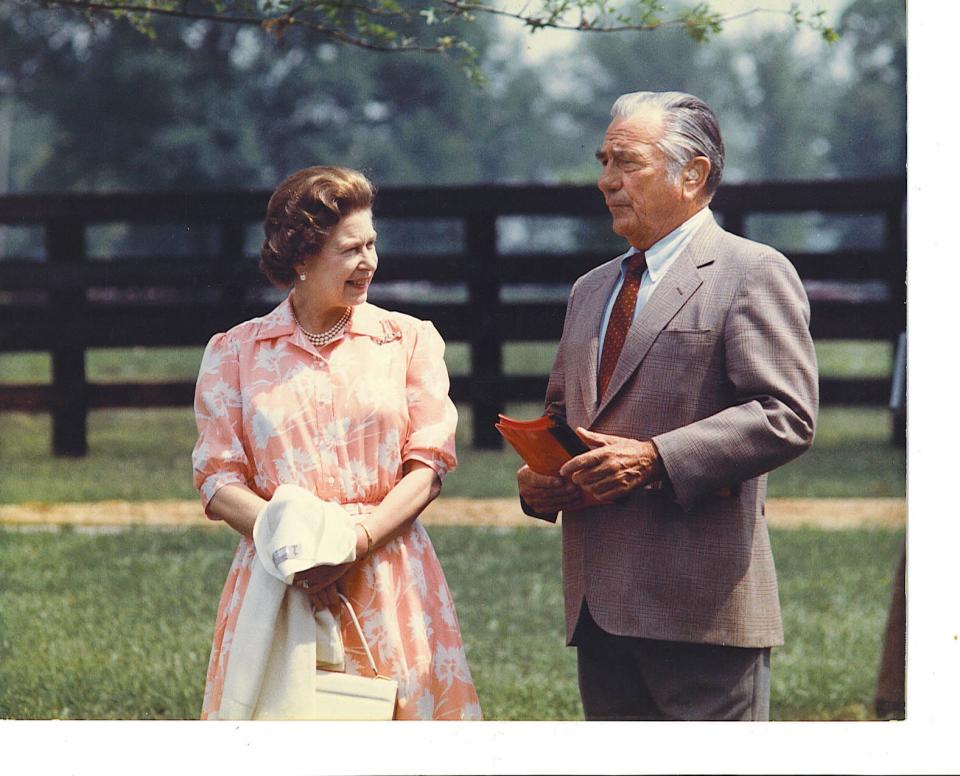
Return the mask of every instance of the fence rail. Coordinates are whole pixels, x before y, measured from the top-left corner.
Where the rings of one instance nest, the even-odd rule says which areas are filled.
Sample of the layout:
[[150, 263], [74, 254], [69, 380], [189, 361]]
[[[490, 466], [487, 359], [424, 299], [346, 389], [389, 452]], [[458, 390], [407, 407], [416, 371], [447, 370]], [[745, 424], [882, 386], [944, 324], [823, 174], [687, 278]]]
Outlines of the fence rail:
[[[0, 260], [0, 351], [46, 351], [52, 355], [52, 382], [48, 385], [0, 385], [0, 411], [50, 412], [53, 417], [53, 451], [60, 456], [86, 453], [86, 412], [99, 408], [185, 406], [192, 401], [193, 383], [90, 383], [85, 376], [85, 351], [97, 347], [203, 345], [212, 334], [270, 309], [262, 294], [265, 283], [244, 251], [245, 229], [262, 218], [269, 191], [111, 194], [59, 194], [0, 197], [0, 224], [43, 227], [43, 259], [11, 258]], [[469, 343], [471, 375], [453, 377], [453, 398], [472, 404], [476, 446], [497, 447], [501, 441], [491, 423], [508, 400], [541, 399], [547, 382], [544, 375], [504, 375], [503, 344], [514, 341], [557, 341], [565, 311], [562, 300], [507, 302], [500, 292], [518, 284], [569, 284], [580, 274], [610, 257], [610, 251], [563, 253], [499, 253], [497, 220], [506, 216], [548, 215], [581, 218], [607, 215], [600, 195], [593, 186], [384, 187], [378, 195], [377, 212], [379, 218], [459, 220], [463, 226], [463, 250], [438, 254], [392, 253], [378, 270], [378, 283], [408, 280], [460, 284], [466, 288], [466, 301], [397, 301], [392, 307], [433, 321], [447, 340]], [[813, 338], [894, 340], [905, 327], [905, 179], [726, 185], [720, 188], [711, 207], [729, 230], [748, 236], [750, 216], [775, 213], [819, 213], [882, 217], [884, 226], [881, 248], [814, 253], [785, 251], [805, 282], [852, 281], [877, 285], [883, 290], [858, 300], [811, 294]], [[87, 248], [89, 227], [109, 223], [213, 225], [219, 235], [216, 250], [189, 256], [90, 257]], [[893, 375], [880, 379], [821, 380], [823, 404], [886, 405]], [[902, 436], [902, 417], [895, 431]]]

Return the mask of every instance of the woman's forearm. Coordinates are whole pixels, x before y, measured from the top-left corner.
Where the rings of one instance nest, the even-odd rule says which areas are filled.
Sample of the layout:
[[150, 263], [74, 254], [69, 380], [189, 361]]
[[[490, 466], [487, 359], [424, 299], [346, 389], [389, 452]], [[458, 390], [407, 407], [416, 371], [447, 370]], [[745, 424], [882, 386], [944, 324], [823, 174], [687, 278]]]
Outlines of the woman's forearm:
[[[369, 550], [383, 545], [406, 528], [440, 492], [441, 483], [434, 470], [422, 462], [414, 461], [406, 464], [404, 476], [370, 515], [362, 521], [372, 541], [370, 548], [366, 547], [366, 533], [358, 528], [358, 556], [368, 554]], [[258, 514], [267, 502], [248, 489], [239, 485], [226, 485], [217, 491], [208, 504], [207, 511], [212, 518], [221, 519], [241, 534], [250, 538]]]
[[252, 537], [254, 524], [260, 511], [267, 502], [250, 490], [240, 485], [231, 484], [224, 486], [217, 491], [209, 502], [207, 508], [208, 515], [216, 519], [221, 519], [241, 534], [247, 537]]
[[427, 505], [439, 495], [441, 488], [441, 482], [435, 471], [427, 465], [418, 461], [411, 461], [404, 465], [404, 475], [372, 513], [362, 521], [370, 535], [372, 542], [371, 549], [382, 546], [400, 533], [416, 519]]

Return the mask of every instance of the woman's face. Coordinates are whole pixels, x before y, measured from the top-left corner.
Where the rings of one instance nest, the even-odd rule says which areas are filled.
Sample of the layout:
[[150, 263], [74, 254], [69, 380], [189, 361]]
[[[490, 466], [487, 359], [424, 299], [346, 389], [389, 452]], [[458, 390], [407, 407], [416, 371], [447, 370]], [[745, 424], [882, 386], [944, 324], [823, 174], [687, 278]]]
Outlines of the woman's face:
[[303, 264], [303, 271], [307, 277], [298, 284], [308, 301], [322, 310], [358, 305], [366, 301], [367, 292], [378, 264], [378, 259], [375, 246], [377, 235], [373, 225], [373, 215], [370, 209], [354, 211], [343, 218], [331, 231], [322, 249]]

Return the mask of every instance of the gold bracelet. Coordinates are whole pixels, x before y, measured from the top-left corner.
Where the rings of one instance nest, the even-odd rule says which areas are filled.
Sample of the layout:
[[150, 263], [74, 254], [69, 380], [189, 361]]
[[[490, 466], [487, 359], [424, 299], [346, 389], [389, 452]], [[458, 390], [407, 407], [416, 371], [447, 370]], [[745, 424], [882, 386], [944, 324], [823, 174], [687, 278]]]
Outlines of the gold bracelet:
[[373, 540], [370, 532], [366, 525], [362, 522], [358, 522], [357, 524], [364, 532], [366, 536], [368, 541], [366, 554], [365, 553], [364, 558], [369, 556], [373, 548]]

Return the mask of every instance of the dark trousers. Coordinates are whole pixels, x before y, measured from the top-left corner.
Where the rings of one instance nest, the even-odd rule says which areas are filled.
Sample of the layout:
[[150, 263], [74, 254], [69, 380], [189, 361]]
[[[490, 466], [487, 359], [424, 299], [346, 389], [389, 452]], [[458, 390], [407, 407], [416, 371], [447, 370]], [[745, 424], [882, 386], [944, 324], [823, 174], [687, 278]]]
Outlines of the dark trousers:
[[906, 562], [905, 543], [902, 543], [898, 565], [894, 579], [891, 599], [885, 632], [875, 699], [875, 709], [878, 717], [882, 719], [905, 719], [906, 608], [905, 595], [905, 568]]
[[764, 721], [769, 719], [770, 648], [747, 648], [636, 638], [609, 634], [597, 626], [584, 603], [573, 638], [577, 651], [580, 692], [586, 720], [701, 720]]

